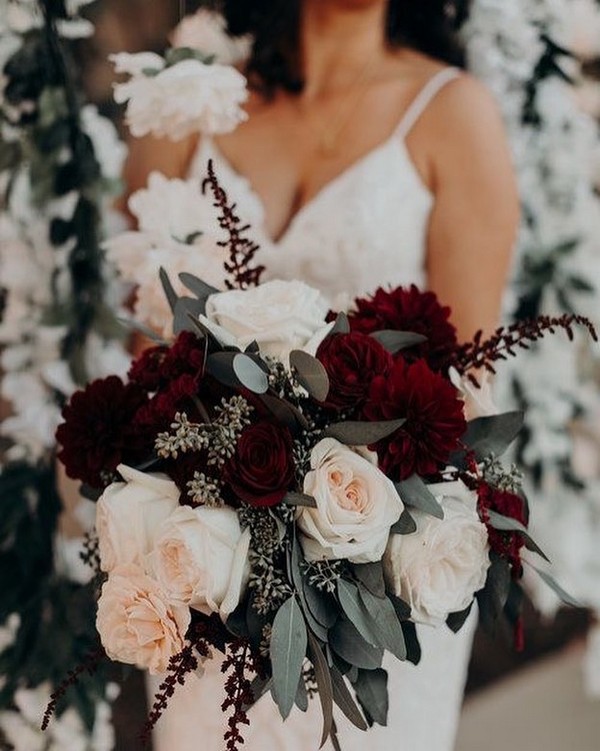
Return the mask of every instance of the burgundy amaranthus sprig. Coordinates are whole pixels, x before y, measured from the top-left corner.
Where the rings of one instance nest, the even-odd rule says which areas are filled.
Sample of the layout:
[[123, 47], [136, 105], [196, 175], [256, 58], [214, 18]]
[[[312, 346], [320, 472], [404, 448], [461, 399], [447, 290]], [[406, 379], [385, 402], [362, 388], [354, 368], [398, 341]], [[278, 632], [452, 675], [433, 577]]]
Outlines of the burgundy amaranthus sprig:
[[56, 711], [59, 700], [63, 698], [69, 690], [78, 684], [82, 675], [85, 673], [92, 677], [106, 656], [106, 654], [103, 648], [99, 648], [90, 652], [83, 662], [68, 673], [66, 678], [62, 680], [50, 697], [50, 700], [45, 710], [42, 721], [41, 730], [45, 731], [48, 727], [51, 720]]
[[167, 707], [169, 701], [175, 693], [177, 686], [183, 686], [188, 676], [199, 668], [199, 658], [205, 658], [209, 656], [209, 647], [202, 624], [198, 624], [191, 632], [188, 642], [182, 651], [170, 659], [167, 675], [155, 695], [153, 704], [146, 721], [140, 733], [140, 739], [146, 746], [150, 743], [153, 730]]
[[476, 377], [470, 371], [485, 370], [491, 373], [496, 373], [494, 363], [505, 360], [516, 355], [516, 349], [529, 349], [531, 344], [543, 338], [547, 333], [554, 334], [558, 328], [564, 330], [571, 341], [574, 337], [574, 326], [583, 326], [595, 342], [599, 340], [594, 326], [588, 318], [573, 314], [565, 314], [559, 317], [541, 316], [534, 319], [517, 322], [512, 325], [498, 328], [492, 336], [484, 340], [482, 331], [478, 332], [472, 340], [458, 348], [450, 364], [462, 375], [466, 374], [475, 386], [479, 385]]
[[259, 656], [254, 654], [247, 640], [239, 639], [229, 645], [227, 655], [220, 670], [227, 675], [225, 683], [226, 697], [222, 704], [223, 713], [232, 708], [232, 713], [228, 720], [228, 728], [224, 736], [227, 751], [237, 751], [240, 745], [244, 745], [244, 739], [240, 730], [240, 726], [250, 724], [247, 714], [247, 708], [254, 703], [254, 696], [248, 674], [262, 675], [263, 671]]
[[220, 209], [219, 224], [228, 234], [228, 240], [219, 242], [220, 247], [229, 248], [230, 260], [224, 264], [226, 271], [233, 277], [233, 282], [228, 279], [225, 283], [228, 289], [244, 289], [258, 285], [265, 266], [253, 266], [252, 261], [260, 246], [248, 238], [245, 234], [251, 226], [247, 224], [242, 225], [239, 217], [236, 213], [236, 204], [229, 204], [227, 194], [221, 186], [215, 173], [212, 159], [208, 164], [208, 175], [202, 186], [203, 193], [209, 187], [213, 194], [216, 208]]

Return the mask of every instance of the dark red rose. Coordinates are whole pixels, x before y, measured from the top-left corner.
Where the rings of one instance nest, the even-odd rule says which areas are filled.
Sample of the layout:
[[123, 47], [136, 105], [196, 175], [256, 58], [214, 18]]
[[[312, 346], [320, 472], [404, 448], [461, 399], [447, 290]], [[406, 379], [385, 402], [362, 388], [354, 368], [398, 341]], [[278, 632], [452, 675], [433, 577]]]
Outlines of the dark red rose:
[[317, 357], [325, 367], [330, 381], [330, 390], [325, 404], [336, 409], [355, 407], [360, 408], [366, 399], [371, 382], [375, 376], [387, 374], [393, 364], [393, 358], [382, 345], [370, 336], [357, 332], [346, 334], [335, 334], [326, 338], [319, 347]]
[[225, 464], [223, 477], [237, 496], [243, 501], [251, 505], [259, 507], [274, 506], [282, 500], [294, 479], [293, 443], [290, 431], [266, 421], [245, 428], [238, 440], [235, 455]]
[[134, 428], [136, 414], [147, 404], [148, 398], [143, 389], [136, 384], [125, 384], [116, 375], [104, 379], [94, 381], [83, 390], [75, 393], [62, 412], [64, 422], [57, 428], [56, 439], [61, 448], [57, 456], [65, 466], [68, 477], [82, 481], [94, 487], [102, 487], [104, 483], [103, 476], [115, 470], [119, 463], [135, 464], [145, 458], [153, 448], [154, 436], [141, 433]]
[[388, 329], [418, 333], [427, 337], [427, 342], [403, 351], [402, 356], [410, 361], [422, 358], [426, 359], [431, 368], [437, 372], [445, 371], [457, 346], [456, 328], [449, 321], [451, 311], [449, 307], [442, 306], [434, 293], [421, 291], [413, 285], [409, 288], [399, 287], [389, 292], [380, 287], [371, 298], [360, 298], [355, 301], [356, 311], [349, 314], [349, 321], [352, 330], [367, 333]]
[[371, 447], [377, 451], [381, 468], [391, 479], [398, 481], [406, 479], [415, 473], [421, 476], [433, 474], [443, 468], [450, 456], [459, 446], [459, 441], [466, 429], [463, 403], [452, 384], [440, 375], [432, 371], [423, 359], [409, 364], [402, 358], [397, 358], [388, 375], [376, 377], [372, 382], [364, 413], [368, 420], [386, 420], [406, 418], [405, 424], [390, 437]]
[[496, 530], [488, 522], [487, 511], [492, 510], [504, 516], [515, 520], [526, 526], [528, 521], [527, 507], [523, 498], [512, 492], [495, 488], [482, 481], [477, 489], [481, 515], [488, 529], [490, 549], [510, 562], [514, 577], [519, 578], [522, 573], [521, 551], [525, 542], [523, 535], [518, 532]]

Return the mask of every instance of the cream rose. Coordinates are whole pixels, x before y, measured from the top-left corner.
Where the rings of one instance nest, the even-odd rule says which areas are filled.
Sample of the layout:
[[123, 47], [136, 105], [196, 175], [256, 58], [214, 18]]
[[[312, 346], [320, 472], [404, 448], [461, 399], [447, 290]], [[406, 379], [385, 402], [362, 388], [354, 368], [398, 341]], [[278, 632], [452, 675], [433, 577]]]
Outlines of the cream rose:
[[389, 588], [411, 606], [414, 621], [440, 626], [450, 613], [464, 611], [472, 601], [475, 593], [484, 586], [490, 561], [487, 529], [478, 517], [475, 494], [458, 481], [428, 486], [445, 511], [443, 521], [416, 510], [410, 511], [417, 523], [417, 532], [408, 536], [392, 535], [384, 557], [384, 570]]
[[110, 572], [116, 567], [131, 563], [143, 564], [144, 558], [154, 548], [154, 540], [157, 528], [178, 507], [179, 491], [176, 485], [164, 476], [155, 474], [146, 474], [121, 464], [117, 469], [126, 482], [114, 483], [107, 488], [97, 503], [96, 518], [96, 528], [99, 540], [99, 551], [102, 571]]
[[243, 350], [253, 341], [257, 342], [262, 353], [287, 363], [291, 350], [300, 349], [314, 355], [320, 344], [334, 324], [325, 322], [330, 306], [320, 292], [299, 281], [274, 280], [248, 290], [236, 290], [215, 294], [209, 297], [206, 306], [206, 316], [201, 316], [201, 320], [224, 344], [237, 346]]
[[303, 507], [299, 510], [297, 522], [301, 533], [301, 543], [305, 556], [309, 561], [346, 558], [355, 563], [375, 562], [381, 559], [387, 544], [391, 526], [399, 519], [404, 507], [392, 482], [370, 461], [332, 438], [325, 438], [314, 447], [311, 456], [311, 471], [306, 474], [303, 491], [316, 499], [317, 508]]
[[185, 635], [191, 619], [189, 608], [180, 604], [171, 604], [157, 582], [146, 574], [140, 566], [128, 565], [114, 569], [103, 586], [98, 605], [96, 626], [107, 654], [110, 659], [147, 669], [153, 674], [166, 672], [170, 658], [183, 650]]
[[149, 566], [170, 600], [181, 602], [206, 614], [218, 612], [223, 620], [237, 607], [249, 576], [248, 554], [250, 542], [250, 530], [241, 531], [237, 513], [231, 508], [196, 508], [180, 507], [162, 524], [157, 536], [155, 549], [149, 557]]

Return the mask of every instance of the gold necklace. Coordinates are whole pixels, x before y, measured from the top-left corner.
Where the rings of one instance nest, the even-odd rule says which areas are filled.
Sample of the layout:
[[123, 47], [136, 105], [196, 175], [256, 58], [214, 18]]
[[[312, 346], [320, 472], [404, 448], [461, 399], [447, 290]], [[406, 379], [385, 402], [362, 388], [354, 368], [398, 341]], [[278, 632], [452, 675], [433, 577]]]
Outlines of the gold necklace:
[[366, 90], [378, 62], [378, 58], [374, 57], [369, 59], [367, 63], [359, 73], [355, 81], [349, 89], [340, 106], [331, 121], [325, 122], [321, 119], [319, 130], [318, 150], [323, 156], [330, 157], [335, 155], [338, 150], [340, 136], [348, 124], [355, 109]]

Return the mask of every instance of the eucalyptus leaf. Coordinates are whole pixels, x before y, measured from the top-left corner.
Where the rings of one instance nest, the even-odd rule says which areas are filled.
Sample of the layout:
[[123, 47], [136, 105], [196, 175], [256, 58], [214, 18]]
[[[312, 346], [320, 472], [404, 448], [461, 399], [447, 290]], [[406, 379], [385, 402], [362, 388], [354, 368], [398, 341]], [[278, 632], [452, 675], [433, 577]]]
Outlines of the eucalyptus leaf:
[[370, 334], [375, 339], [386, 349], [393, 355], [404, 349], [421, 344], [427, 341], [427, 337], [413, 332], [406, 332], [391, 330], [383, 330]]
[[380, 560], [372, 563], [362, 564], [355, 564], [353, 567], [354, 574], [361, 584], [365, 587], [374, 595], [378, 597], [385, 597], [385, 584], [383, 572], [383, 566]]
[[518, 532], [523, 535], [525, 542], [527, 548], [541, 556], [545, 560], [549, 562], [548, 558], [531, 537], [527, 528], [519, 521], [500, 514], [492, 510], [488, 510], [487, 513], [490, 525], [495, 529], [501, 531], [509, 531]]
[[481, 621], [488, 632], [493, 633], [497, 622], [506, 604], [509, 593], [511, 581], [510, 568], [508, 562], [497, 555], [491, 554], [491, 566], [488, 570], [485, 587], [476, 595], [479, 607]]
[[496, 415], [478, 418], [468, 423], [467, 430], [462, 440], [464, 444], [474, 452], [476, 458], [479, 462], [492, 454], [497, 457], [501, 456], [513, 442], [522, 428], [524, 417], [524, 413], [520, 411], [514, 411]]
[[369, 614], [366, 609], [360, 596], [358, 588], [352, 583], [340, 578], [337, 582], [337, 593], [340, 604], [344, 612], [353, 625], [368, 644], [377, 647], [383, 647], [384, 645], [380, 643], [380, 637], [373, 625]]
[[259, 394], [265, 393], [269, 387], [268, 377], [264, 370], [259, 366], [251, 356], [241, 353], [236, 353], [233, 359], [233, 369], [236, 376], [241, 384], [252, 392]]
[[211, 295], [219, 292], [218, 289], [208, 284], [199, 278], [186, 272], [179, 273], [179, 278], [186, 288], [194, 294], [205, 303], [207, 298]]
[[330, 670], [318, 640], [310, 633], [310, 632], [308, 633], [309, 655], [314, 669], [318, 690], [318, 695], [322, 710], [323, 718], [323, 728], [320, 749], [324, 745], [331, 732], [333, 724], [333, 691]]
[[259, 397], [265, 406], [278, 421], [283, 424], [294, 433], [300, 428], [304, 428], [309, 427], [306, 419], [296, 407], [288, 402], [278, 397], [268, 394], [263, 394]]
[[355, 446], [366, 446], [374, 444], [390, 436], [398, 430], [405, 423], [405, 419], [396, 419], [398, 420], [368, 422], [354, 421], [349, 421], [331, 424], [324, 432], [324, 436], [331, 437], [346, 445]]
[[348, 317], [346, 313], [340, 312], [337, 316], [333, 327], [329, 333], [328, 337], [335, 334], [345, 334], [350, 333], [351, 329]]
[[129, 330], [136, 330], [147, 338], [154, 342], [156, 345], [163, 346], [168, 346], [167, 341], [153, 330], [139, 321], [123, 317], [117, 317], [116, 320], [125, 328]]
[[412, 534], [417, 531], [417, 526], [416, 522], [406, 507], [402, 513], [399, 520], [392, 526], [390, 530], [392, 534], [405, 535]]
[[359, 668], [372, 669], [380, 667], [383, 656], [383, 649], [374, 647], [367, 642], [352, 623], [347, 618], [340, 618], [329, 632], [329, 642], [333, 650], [343, 659]]
[[160, 267], [159, 276], [165, 295], [172, 312], [174, 312], [177, 301], [179, 297], [172, 285], [172, 284], [166, 271], [163, 267]]
[[288, 548], [288, 567], [294, 587], [299, 598], [307, 622], [310, 630], [318, 638], [322, 641], [326, 642], [328, 637], [326, 628], [312, 615], [305, 598], [304, 582], [301, 572], [301, 566], [302, 556], [300, 546], [296, 535], [294, 533], [291, 548]]
[[581, 608], [582, 604], [562, 588], [550, 573], [539, 568], [528, 562], [528, 564], [555, 593], [563, 603], [569, 606], [577, 608]]
[[333, 693], [333, 698], [335, 703], [341, 710], [348, 720], [357, 728], [364, 731], [368, 730], [368, 725], [360, 710], [350, 692], [341, 673], [335, 667], [331, 669], [331, 674]]
[[473, 604], [472, 602], [465, 610], [458, 612], [450, 613], [446, 619], [446, 623], [450, 630], [457, 634], [461, 630], [470, 614], [472, 610]]
[[290, 491], [283, 497], [282, 503], [291, 506], [296, 506], [316, 508], [317, 507], [317, 503], [314, 497], [303, 493]]
[[184, 331], [189, 331], [195, 333], [197, 329], [195, 325], [195, 321], [199, 315], [204, 313], [204, 303], [194, 298], [188, 297], [180, 297], [177, 301], [174, 309], [173, 332], [176, 335]]
[[407, 656], [406, 660], [412, 664], [417, 665], [421, 662], [422, 653], [415, 623], [408, 620], [402, 621], [402, 628], [407, 650]]
[[381, 645], [393, 654], [400, 660], [405, 660], [407, 652], [401, 624], [393, 604], [387, 597], [381, 598], [375, 596], [367, 589], [359, 584], [360, 597], [371, 620], [372, 627], [377, 633]]
[[294, 595], [292, 595], [278, 610], [273, 623], [270, 644], [270, 651], [273, 676], [272, 692], [276, 703], [283, 719], [287, 719], [295, 700], [307, 647], [307, 632], [303, 615]]
[[313, 616], [324, 628], [329, 629], [335, 622], [338, 616], [338, 610], [336, 605], [333, 600], [332, 596], [325, 592], [321, 591], [304, 581], [304, 593], [306, 602], [310, 612]]
[[251, 703], [244, 705], [244, 709], [248, 709], [256, 704], [256, 702], [264, 696], [272, 687], [272, 678], [264, 678], [257, 676], [251, 682], [250, 688], [253, 698]]
[[367, 716], [372, 722], [382, 726], [387, 726], [387, 722], [389, 706], [388, 685], [388, 674], [384, 669], [380, 668], [373, 670], [358, 670], [358, 675], [356, 679], [353, 683], [357, 696], [358, 700]]
[[444, 519], [444, 513], [442, 508], [437, 500], [420, 477], [415, 474], [405, 480], [395, 484], [396, 489], [401, 499], [405, 505], [423, 512], [440, 519]]
[[399, 621], [404, 622], [409, 620], [411, 616], [412, 611], [410, 605], [403, 600], [392, 593], [388, 593], [388, 597], [393, 606]]
[[330, 387], [329, 378], [326, 370], [322, 363], [316, 358], [309, 354], [301, 350], [293, 350], [289, 355], [290, 365], [295, 372], [297, 380], [316, 401], [322, 402], [326, 400]]

